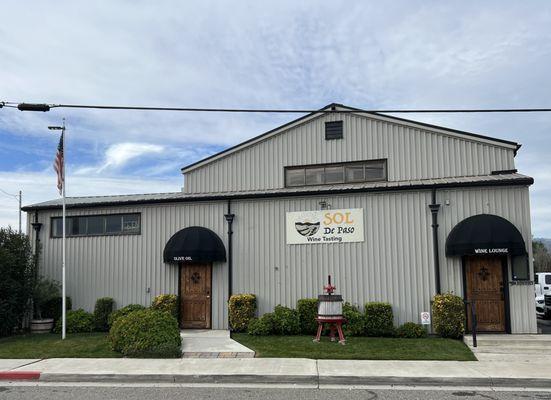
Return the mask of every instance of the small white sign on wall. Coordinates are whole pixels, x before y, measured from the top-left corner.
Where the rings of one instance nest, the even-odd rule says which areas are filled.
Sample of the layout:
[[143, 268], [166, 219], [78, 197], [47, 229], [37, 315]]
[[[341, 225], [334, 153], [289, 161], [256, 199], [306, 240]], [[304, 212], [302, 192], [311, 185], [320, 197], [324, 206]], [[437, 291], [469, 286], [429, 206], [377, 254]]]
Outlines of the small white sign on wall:
[[429, 325], [431, 324], [431, 320], [430, 313], [428, 312], [421, 312], [420, 317], [421, 315], [421, 324], [424, 325]]
[[311, 211], [289, 212], [286, 213], [286, 238], [287, 244], [316, 244], [331, 243], [364, 242], [364, 232], [363, 209], [336, 209], [334, 210]]

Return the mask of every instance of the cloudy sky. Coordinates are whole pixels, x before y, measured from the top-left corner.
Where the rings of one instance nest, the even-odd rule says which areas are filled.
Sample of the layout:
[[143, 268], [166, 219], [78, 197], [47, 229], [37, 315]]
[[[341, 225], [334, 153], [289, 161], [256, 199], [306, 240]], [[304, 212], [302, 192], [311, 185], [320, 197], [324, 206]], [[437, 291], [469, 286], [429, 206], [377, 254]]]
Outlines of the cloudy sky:
[[[349, 1], [196, 1], [3, 1], [0, 7], [0, 101], [210, 107], [318, 108], [334, 101], [361, 108], [434, 108], [551, 107], [551, 1], [399, 1], [389, 2]], [[244, 115], [68, 110], [55, 110], [48, 113], [25, 113], [9, 108], [0, 109], [0, 189], [12, 194], [22, 189], [25, 204], [56, 198], [55, 175], [51, 168], [58, 137], [45, 128], [67, 118], [67, 192], [68, 196], [178, 191], [183, 183], [180, 167], [288, 121], [297, 115]], [[551, 114], [407, 115], [414, 119], [516, 141], [524, 144], [516, 159], [518, 170], [537, 179], [532, 191], [533, 235], [551, 237]], [[17, 225], [17, 201], [0, 192], [0, 226]]]

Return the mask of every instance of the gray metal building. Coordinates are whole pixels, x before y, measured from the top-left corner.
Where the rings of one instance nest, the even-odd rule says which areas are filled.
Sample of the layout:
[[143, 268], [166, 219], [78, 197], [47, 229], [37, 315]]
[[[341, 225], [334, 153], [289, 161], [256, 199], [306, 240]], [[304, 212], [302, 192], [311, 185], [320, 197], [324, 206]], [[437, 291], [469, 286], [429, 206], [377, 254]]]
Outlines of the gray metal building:
[[[453, 292], [475, 303], [481, 331], [529, 333], [537, 332], [534, 306], [529, 191], [533, 179], [516, 172], [514, 158], [521, 145], [512, 142], [378, 114], [361, 112], [334, 103], [320, 110], [182, 169], [185, 189], [178, 193], [68, 198], [67, 281], [74, 308], [92, 310], [97, 297], [113, 296], [118, 308], [131, 303], [149, 304], [154, 296], [164, 293], [180, 294], [182, 327], [228, 328], [227, 300], [230, 293], [256, 293], [260, 314], [271, 311], [277, 303], [293, 307], [298, 299], [318, 295], [328, 273], [345, 299], [362, 307], [366, 301], [389, 301], [393, 306], [396, 324], [419, 320], [421, 311], [430, 311], [430, 302], [436, 292]], [[30, 237], [41, 245], [40, 268], [45, 276], [61, 279], [60, 199], [27, 206]]]

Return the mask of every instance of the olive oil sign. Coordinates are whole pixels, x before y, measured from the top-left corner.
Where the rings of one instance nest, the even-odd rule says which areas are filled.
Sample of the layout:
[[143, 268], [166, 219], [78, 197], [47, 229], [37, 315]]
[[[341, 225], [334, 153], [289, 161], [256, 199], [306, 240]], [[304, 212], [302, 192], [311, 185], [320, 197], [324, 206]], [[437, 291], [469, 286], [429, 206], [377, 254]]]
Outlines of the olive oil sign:
[[287, 244], [315, 244], [332, 243], [363, 242], [364, 238], [363, 209], [338, 209], [336, 210], [306, 211], [292, 212], [286, 213], [286, 238]]

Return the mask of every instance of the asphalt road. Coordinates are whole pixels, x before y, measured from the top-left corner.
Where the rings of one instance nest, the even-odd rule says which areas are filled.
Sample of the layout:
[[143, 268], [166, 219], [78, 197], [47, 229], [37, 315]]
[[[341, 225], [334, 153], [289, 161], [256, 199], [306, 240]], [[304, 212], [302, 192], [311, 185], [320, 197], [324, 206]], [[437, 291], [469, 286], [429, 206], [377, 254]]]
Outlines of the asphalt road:
[[332, 390], [324, 389], [238, 388], [204, 387], [200, 388], [184, 387], [74, 387], [48, 386], [4, 386], [0, 385], [0, 399], [18, 399], [32, 400], [37, 399], [76, 400], [115, 400], [137, 399], [188, 400], [211, 399], [238, 400], [274, 400], [278, 399], [293, 400], [380, 400], [384, 399], [393, 400], [406, 400], [410, 399], [431, 400], [523, 400], [528, 399], [551, 400], [551, 392], [507, 392], [463, 390], [392, 390], [388, 389], [366, 390], [356, 390], [342, 389]]

